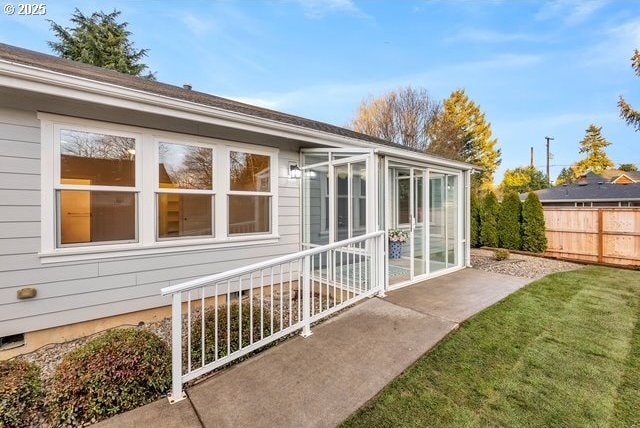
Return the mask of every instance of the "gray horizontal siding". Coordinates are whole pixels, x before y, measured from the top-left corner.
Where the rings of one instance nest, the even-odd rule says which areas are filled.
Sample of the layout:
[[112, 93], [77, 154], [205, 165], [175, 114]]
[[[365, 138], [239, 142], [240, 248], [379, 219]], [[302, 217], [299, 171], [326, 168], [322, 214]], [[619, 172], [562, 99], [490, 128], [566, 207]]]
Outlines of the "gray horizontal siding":
[[0, 173], [0, 189], [27, 190], [40, 190], [40, 174], [8, 173]]
[[[40, 249], [40, 131], [35, 112], [28, 113], [0, 108], [0, 336], [41, 329], [146, 309], [169, 304], [171, 299], [159, 295], [161, 287], [299, 251], [299, 180], [290, 179], [286, 176], [278, 177], [278, 220], [280, 237], [277, 243], [255, 243], [232, 247], [141, 256], [46, 264], [42, 264], [38, 253]], [[281, 150], [279, 158], [279, 174], [284, 175], [289, 161], [298, 161], [298, 152]], [[16, 298], [17, 290], [29, 286], [35, 287], [39, 293], [35, 299], [20, 301]]]

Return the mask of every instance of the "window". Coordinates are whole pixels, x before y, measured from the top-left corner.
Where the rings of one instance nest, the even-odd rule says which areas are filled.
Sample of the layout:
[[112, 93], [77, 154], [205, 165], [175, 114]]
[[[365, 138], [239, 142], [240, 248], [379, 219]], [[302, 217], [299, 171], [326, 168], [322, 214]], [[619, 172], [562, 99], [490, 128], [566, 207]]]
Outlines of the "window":
[[120, 125], [40, 113], [42, 138], [41, 152], [43, 184], [41, 195], [43, 261], [67, 261], [168, 251], [167, 247], [178, 246], [186, 250], [277, 239], [277, 149]]
[[57, 246], [114, 242], [135, 242], [137, 238], [137, 202], [138, 190], [136, 186], [137, 143], [134, 137], [107, 133], [89, 132], [62, 128], [57, 130], [59, 137], [59, 144], [56, 148], [59, 152], [59, 172], [55, 180], [57, 215]]
[[237, 151], [230, 151], [230, 189], [228, 199], [228, 235], [234, 235], [260, 233], [269, 233], [271, 229], [271, 205], [272, 201], [271, 186], [271, 156]]
[[186, 144], [177, 144], [160, 141], [158, 145], [158, 187], [156, 197], [157, 227], [157, 237], [161, 239], [181, 237], [206, 236], [213, 236], [214, 195], [213, 190], [213, 148]]

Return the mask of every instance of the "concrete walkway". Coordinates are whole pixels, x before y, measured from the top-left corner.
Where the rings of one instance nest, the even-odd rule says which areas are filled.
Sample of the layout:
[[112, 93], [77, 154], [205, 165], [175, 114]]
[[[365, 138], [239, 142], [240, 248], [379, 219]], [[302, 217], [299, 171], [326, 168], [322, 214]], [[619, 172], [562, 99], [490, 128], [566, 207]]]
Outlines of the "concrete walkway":
[[296, 337], [202, 382], [187, 390], [188, 399], [172, 406], [164, 399], [100, 423], [99, 428], [120, 427], [334, 427], [371, 399], [386, 385], [472, 315], [501, 300], [531, 280], [470, 269], [461, 271], [391, 292], [386, 299], [371, 298], [315, 327], [310, 338]]

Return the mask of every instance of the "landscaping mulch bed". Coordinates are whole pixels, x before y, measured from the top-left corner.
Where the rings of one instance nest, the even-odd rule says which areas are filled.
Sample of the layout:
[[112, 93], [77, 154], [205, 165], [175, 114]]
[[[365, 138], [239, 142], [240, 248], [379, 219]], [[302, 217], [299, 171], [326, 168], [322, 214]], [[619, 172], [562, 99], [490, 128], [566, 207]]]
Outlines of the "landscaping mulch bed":
[[471, 249], [471, 264], [473, 268], [485, 271], [510, 275], [520, 277], [537, 279], [553, 273], [569, 271], [581, 268], [583, 265], [564, 261], [533, 256], [512, 253], [508, 259], [500, 261], [495, 260], [494, 255], [494, 250], [484, 249]]

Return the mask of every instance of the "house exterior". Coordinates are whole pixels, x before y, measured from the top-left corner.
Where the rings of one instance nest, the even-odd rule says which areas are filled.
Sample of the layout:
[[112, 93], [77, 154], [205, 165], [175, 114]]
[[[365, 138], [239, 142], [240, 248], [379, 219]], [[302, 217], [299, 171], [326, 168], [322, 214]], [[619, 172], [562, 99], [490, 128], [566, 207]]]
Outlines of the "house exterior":
[[343, 128], [194, 91], [126, 75], [6, 45], [0, 44], [0, 356], [3, 360], [51, 342], [71, 339], [115, 326], [156, 320], [169, 315], [170, 299], [160, 295], [160, 289], [190, 280], [380, 230], [400, 229], [408, 234], [399, 258], [386, 259], [384, 289], [400, 287], [469, 266], [469, 187], [472, 165], [431, 156]]
[[[640, 172], [628, 172], [617, 170], [606, 170], [599, 174], [589, 172], [583, 176], [575, 183], [553, 187], [548, 189], [535, 191], [544, 207], [578, 207], [593, 208], [604, 207], [617, 208], [640, 207]], [[521, 200], [525, 199], [527, 194], [521, 194]]]

